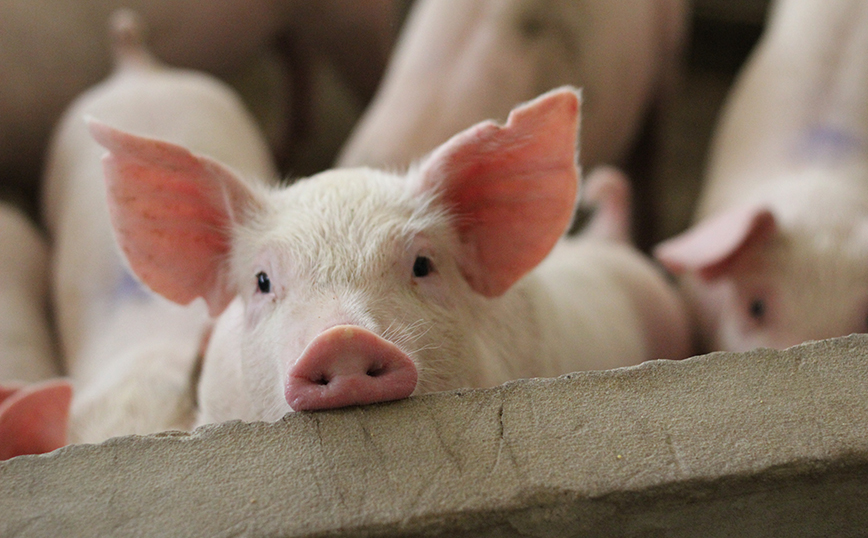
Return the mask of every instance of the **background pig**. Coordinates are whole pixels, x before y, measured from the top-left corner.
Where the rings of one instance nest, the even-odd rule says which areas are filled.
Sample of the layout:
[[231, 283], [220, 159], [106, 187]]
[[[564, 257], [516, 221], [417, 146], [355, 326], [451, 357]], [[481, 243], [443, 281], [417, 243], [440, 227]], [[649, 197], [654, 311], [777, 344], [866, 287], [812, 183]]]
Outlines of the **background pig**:
[[47, 245], [41, 234], [22, 212], [7, 204], [0, 202], [0, 280], [0, 355], [0, 384], [11, 381], [32, 382], [57, 376], [59, 372], [49, 326], [48, 295]]
[[[79, 0], [60, 2], [49, 0], [6, 0], [0, 4], [0, 173], [4, 182], [14, 183], [30, 197], [34, 191], [51, 129], [74, 97], [107, 75], [111, 68], [111, 55], [104, 36], [105, 21], [117, 7], [134, 8], [151, 27], [151, 43], [158, 56], [175, 65], [204, 70], [233, 83], [260, 119], [265, 119], [274, 149], [289, 160], [300, 154], [287, 151], [302, 144], [308, 153], [327, 152], [316, 160], [306, 155], [305, 165], [329, 164], [364, 102], [371, 96], [387, 60], [400, 12], [394, 0], [343, 1], [271, 0], [252, 2], [241, 0], [183, 0]], [[337, 135], [328, 130], [342, 129], [339, 141], [330, 140]]]
[[46, 243], [40, 232], [21, 211], [8, 204], [0, 203], [0, 461], [23, 454], [48, 452], [66, 444], [66, 435], [71, 392], [70, 383], [56, 378], [60, 372], [50, 329], [48, 307], [48, 251]]
[[419, 0], [414, 6], [401, 33], [385, 77], [376, 96], [341, 153], [339, 165], [404, 166], [428, 153], [455, 133], [486, 118], [504, 118], [512, 107], [561, 84], [583, 86], [584, 102], [581, 153], [585, 167], [623, 159], [651, 105], [673, 73], [686, 23], [687, 8], [682, 0], [633, 0], [613, 2], [590, 0], [506, 0]]
[[[579, 369], [617, 367], [656, 357], [680, 358], [686, 354], [686, 323], [679, 299], [655, 268], [627, 244], [593, 236], [559, 241], [572, 219], [578, 179], [575, 159], [579, 101], [574, 91], [561, 88], [513, 111], [504, 127], [486, 121], [454, 137], [404, 176], [365, 168], [332, 170], [278, 189], [245, 183], [217, 162], [167, 142], [135, 136], [94, 122], [93, 136], [111, 152], [105, 163], [114, 228], [131, 267], [152, 289], [181, 304], [203, 296], [212, 314], [219, 315], [207, 353], [200, 385], [201, 423], [236, 418], [275, 420], [288, 411], [329, 408], [397, 399], [414, 394], [465, 386], [491, 386], [517, 377], [550, 376]], [[596, 189], [602, 199], [619, 192], [618, 187]], [[621, 201], [602, 202], [603, 209], [626, 206], [622, 190]], [[176, 194], [184, 203], [164, 204], [165, 198]], [[600, 224], [598, 230], [619, 229]]]
[[[226, 162], [241, 176], [270, 180], [276, 176], [267, 147], [250, 114], [243, 107], [234, 93], [221, 83], [201, 73], [167, 68], [155, 61], [141, 45], [137, 21], [129, 12], [120, 12], [113, 22], [113, 42], [117, 66], [112, 76], [77, 99], [64, 116], [54, 136], [45, 174], [45, 219], [53, 240], [53, 293], [61, 349], [68, 374], [76, 388], [71, 414], [70, 437], [72, 441], [99, 441], [113, 435], [150, 432], [190, 426], [193, 409], [196, 360], [209, 322], [204, 303], [180, 306], [149, 292], [129, 273], [121, 259], [111, 231], [101, 164], [104, 151], [88, 134], [84, 117], [92, 116], [133, 131], [174, 140]], [[160, 199], [162, 205], [177, 206], [180, 201], [174, 194]]]
[[742, 350], [760, 346], [785, 347], [809, 340], [868, 331], [868, 148], [868, 4], [860, 1], [809, 2], [782, 0], [773, 5], [767, 30], [730, 94], [717, 129], [694, 228], [660, 245], [655, 254], [669, 269], [684, 276], [685, 287], [700, 322], [701, 338], [708, 349]]

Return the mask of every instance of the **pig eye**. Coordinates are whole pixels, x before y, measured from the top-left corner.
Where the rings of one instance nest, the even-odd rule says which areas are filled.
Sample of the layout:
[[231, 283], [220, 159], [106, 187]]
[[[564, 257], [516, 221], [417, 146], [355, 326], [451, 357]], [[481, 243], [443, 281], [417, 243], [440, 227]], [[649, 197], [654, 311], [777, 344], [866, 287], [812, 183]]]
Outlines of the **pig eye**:
[[258, 291], [264, 294], [267, 294], [271, 292], [271, 284], [270, 280], [268, 276], [265, 272], [260, 272], [256, 275], [257, 281], [257, 285]]
[[427, 276], [434, 271], [434, 267], [432, 262], [429, 257], [421, 256], [417, 256], [414, 263], [413, 268], [413, 273], [414, 277], [421, 278]]
[[755, 298], [751, 300], [748, 308], [750, 316], [755, 320], [760, 321], [764, 318], [766, 311], [766, 305], [764, 300], [760, 298]]

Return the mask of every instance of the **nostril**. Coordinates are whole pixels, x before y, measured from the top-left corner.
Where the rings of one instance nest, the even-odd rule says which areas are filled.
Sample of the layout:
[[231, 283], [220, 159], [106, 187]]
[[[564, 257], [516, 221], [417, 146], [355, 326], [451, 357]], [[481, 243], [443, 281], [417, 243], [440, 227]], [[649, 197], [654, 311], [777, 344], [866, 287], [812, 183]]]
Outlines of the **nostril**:
[[329, 384], [330, 380], [324, 375], [314, 379], [314, 382], [319, 385], [323, 385], [324, 386]]
[[373, 365], [366, 371], [366, 375], [370, 377], [377, 377], [382, 375], [386, 372], [387, 368], [381, 365]]

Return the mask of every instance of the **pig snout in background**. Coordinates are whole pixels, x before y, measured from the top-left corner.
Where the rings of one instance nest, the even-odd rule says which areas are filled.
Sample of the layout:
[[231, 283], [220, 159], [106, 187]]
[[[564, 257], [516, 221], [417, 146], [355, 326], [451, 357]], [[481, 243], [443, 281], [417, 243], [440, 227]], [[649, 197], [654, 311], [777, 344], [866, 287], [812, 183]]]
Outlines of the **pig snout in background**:
[[762, 346], [782, 348], [807, 341], [868, 331], [868, 82], [868, 4], [862, 1], [810, 2], [780, 0], [773, 5], [765, 34], [738, 78], [721, 115], [710, 154], [705, 183], [696, 214], [696, 224], [686, 232], [660, 245], [655, 254], [669, 269], [683, 276], [684, 286], [698, 321], [704, 348], [740, 351]]
[[209, 72], [231, 83], [263, 124], [274, 151], [294, 173], [310, 173], [327, 168], [373, 91], [386, 63], [401, 13], [395, 0], [342, 1], [272, 0], [262, 2], [194, 0], [179, 2], [171, 0], [78, 0], [58, 2], [49, 0], [7, 0], [0, 5], [0, 191], [12, 189], [27, 201], [26, 208], [35, 214], [39, 178], [51, 130], [74, 97], [109, 74], [111, 67], [111, 54], [105, 38], [104, 23], [115, 9], [125, 7], [136, 10], [148, 24], [155, 53], [170, 64]]
[[[221, 164], [164, 141], [136, 136], [96, 122], [91, 127], [94, 137], [111, 152], [105, 164], [114, 228], [131, 267], [152, 289], [181, 304], [202, 296], [217, 319], [205, 358], [199, 389], [200, 423], [240, 418], [274, 420], [289, 411], [328, 408], [390, 400], [449, 388], [490, 386], [521, 377], [550, 376], [581, 369], [621, 367], [651, 358], [681, 358], [687, 354], [688, 328], [682, 303], [658, 269], [626, 242], [596, 234], [561, 240], [572, 218], [579, 183], [576, 157], [579, 99], [572, 89], [559, 89], [515, 109], [504, 126], [485, 121], [453, 137], [404, 176], [366, 168], [332, 170], [278, 189], [244, 183]], [[621, 201], [600, 199], [603, 213], [626, 207], [627, 186], [597, 189], [601, 198], [620, 195]], [[187, 207], [162, 204], [167, 192], [184, 194]], [[603, 219], [611, 222], [626, 216], [623, 210]], [[622, 226], [596, 225], [593, 230], [618, 230]]]
[[[682, 0], [631, 0], [615, 2], [591, 0], [420, 0], [415, 2], [401, 33], [380, 88], [340, 154], [338, 166], [403, 167], [420, 158], [457, 132], [490, 117], [502, 120], [513, 106], [563, 84], [582, 87], [584, 103], [580, 158], [586, 170], [603, 163], [625, 163], [650, 112], [672, 91], [688, 23], [688, 5]], [[641, 180], [637, 185], [643, 200], [655, 192]], [[637, 209], [651, 217], [653, 203], [644, 203]], [[655, 225], [646, 218], [639, 228], [644, 233]]]
[[[228, 163], [238, 174], [253, 181], [271, 181], [277, 177], [268, 147], [252, 116], [228, 86], [205, 73], [166, 67], [151, 56], [142, 43], [141, 24], [133, 13], [124, 10], [113, 15], [111, 30], [116, 67], [112, 75], [74, 100], [53, 135], [44, 178], [44, 217], [52, 242], [52, 290], [58, 336], [66, 372], [74, 386], [69, 433], [71, 442], [95, 442], [117, 435], [189, 428], [194, 417], [195, 374], [204, 336], [210, 323], [205, 305], [200, 301], [183, 307], [148, 291], [130, 273], [119, 254], [110, 223], [101, 160], [106, 151], [89, 136], [85, 119], [90, 116], [136, 132], [176, 141]], [[161, 197], [161, 204], [182, 208], [184, 196]], [[200, 276], [192, 272], [184, 278], [196, 279]], [[153, 224], [168, 230], [170, 223]]]

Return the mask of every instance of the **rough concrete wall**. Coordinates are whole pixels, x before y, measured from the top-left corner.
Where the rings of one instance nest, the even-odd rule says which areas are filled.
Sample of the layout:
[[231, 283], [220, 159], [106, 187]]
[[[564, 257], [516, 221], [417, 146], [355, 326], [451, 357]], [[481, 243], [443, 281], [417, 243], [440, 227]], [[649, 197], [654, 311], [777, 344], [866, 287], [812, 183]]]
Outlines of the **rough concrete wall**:
[[278, 423], [225, 423], [186, 433], [117, 438], [100, 445], [71, 446], [44, 456], [23, 456], [0, 464], [0, 536], [150, 536], [167, 534], [189, 536], [623, 536], [627, 537], [688, 536], [856, 536], [868, 534], [868, 335], [807, 344], [784, 352], [762, 350], [745, 354], [714, 354], [679, 362], [657, 361], [631, 368], [515, 382], [493, 389], [442, 393], [393, 403], [335, 411], [290, 414]]

